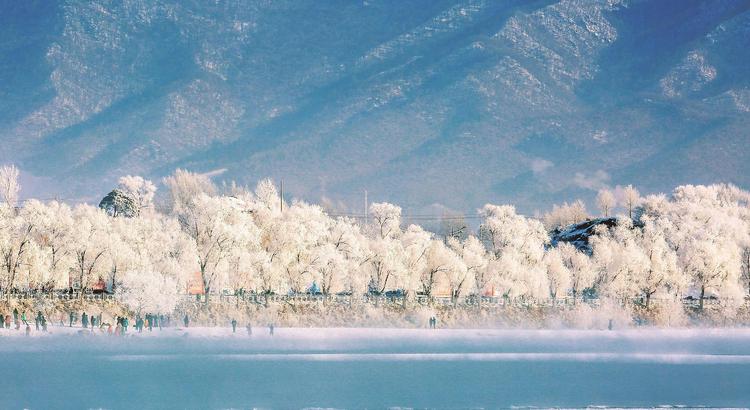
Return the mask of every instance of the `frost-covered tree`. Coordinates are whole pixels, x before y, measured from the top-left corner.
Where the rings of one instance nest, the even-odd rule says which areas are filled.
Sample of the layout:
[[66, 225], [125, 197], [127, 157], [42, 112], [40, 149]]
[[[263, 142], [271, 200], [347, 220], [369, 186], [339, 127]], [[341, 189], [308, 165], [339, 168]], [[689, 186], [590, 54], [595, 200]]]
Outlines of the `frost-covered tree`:
[[428, 272], [428, 251], [432, 242], [433, 234], [416, 225], [409, 225], [400, 238], [403, 251], [403, 262], [404, 268], [401, 275], [394, 278], [396, 281], [396, 286], [404, 291], [406, 296], [408, 297], [420, 291], [429, 295], [435, 282], [434, 272]]
[[451, 288], [451, 295], [455, 302], [456, 299], [466, 292], [471, 292], [475, 287], [477, 282], [476, 277], [486, 268], [487, 260], [485, 247], [479, 239], [472, 235], [461, 241], [455, 238], [450, 238], [448, 242], [449, 247], [455, 252], [460, 259], [460, 263], [456, 269], [449, 272], [448, 280]]
[[582, 222], [589, 218], [584, 202], [581, 200], [577, 200], [571, 204], [565, 203], [559, 206], [555, 204], [552, 210], [543, 216], [544, 226], [549, 230]]
[[163, 182], [169, 190], [169, 204], [172, 209], [172, 213], [178, 217], [191, 210], [194, 206], [194, 200], [203, 194], [210, 197], [216, 193], [216, 188], [208, 176], [191, 172], [183, 169], [177, 169], [172, 176], [164, 178]]
[[641, 219], [652, 220], [662, 231], [665, 239], [677, 255], [677, 263], [682, 280], [689, 282], [691, 295], [698, 297], [702, 309], [704, 299], [709, 295], [730, 299], [737, 299], [742, 293], [742, 285], [739, 280], [741, 273], [741, 257], [743, 245], [748, 243], [747, 193], [730, 185], [697, 186], [687, 185], [676, 188], [670, 199], [663, 196], [651, 196], [646, 199], [640, 209]]
[[370, 205], [369, 212], [372, 217], [372, 226], [375, 236], [382, 238], [389, 238], [398, 237], [400, 233], [401, 217], [401, 208], [395, 205], [388, 203], [374, 203]]
[[109, 273], [106, 278], [111, 285], [112, 291], [115, 291], [118, 283], [118, 274], [131, 269], [135, 269], [136, 259], [136, 254], [133, 247], [137, 242], [137, 233], [138, 224], [131, 221], [120, 218], [113, 218], [109, 222], [106, 228], [105, 242], [106, 252], [108, 256], [107, 261], [110, 267]]
[[707, 293], [711, 291], [714, 295], [728, 297], [739, 297], [739, 273], [740, 269], [738, 249], [734, 244], [711, 235], [701, 235], [690, 239], [685, 243], [680, 252], [681, 262], [686, 272], [689, 276], [698, 292], [700, 307], [701, 309]]
[[82, 290], [81, 294], [100, 278], [106, 277], [108, 273], [107, 254], [108, 217], [102, 210], [88, 205], [80, 205], [73, 209], [73, 225], [70, 238], [74, 257], [75, 284]]
[[544, 227], [541, 222], [517, 214], [514, 207], [508, 205], [500, 206], [487, 204], [479, 211], [484, 220], [480, 227], [489, 245], [492, 261], [490, 265], [497, 274], [497, 280], [505, 295], [510, 296], [524, 296], [536, 298], [543, 298], [549, 295], [546, 273], [543, 261], [545, 245], [549, 242], [549, 238]]
[[[551, 298], [556, 299], [558, 295], [565, 295], [570, 287], [570, 274], [569, 270], [563, 261], [560, 249], [556, 247], [554, 247], [547, 251], [544, 258], [547, 270], [547, 274]], [[570, 245], [564, 242], [561, 246]]]
[[275, 240], [279, 242], [280, 255], [277, 261], [282, 264], [290, 290], [294, 293], [304, 293], [312, 284], [320, 253], [316, 248], [322, 245], [325, 239], [328, 228], [329, 218], [325, 215], [320, 207], [302, 202], [296, 202], [284, 212], [280, 220]]
[[[31, 234], [35, 244], [36, 260], [38, 265], [33, 269], [37, 272], [35, 280], [42, 289], [63, 288], [68, 287], [70, 282], [69, 272], [74, 263], [73, 254], [72, 232], [74, 228], [74, 223], [71, 208], [67, 205], [56, 201], [52, 201], [46, 204], [35, 200], [26, 203], [21, 213], [21, 217], [26, 220], [31, 229]], [[33, 224], [28, 222], [33, 220]]]
[[330, 221], [329, 226], [322, 243], [318, 248], [318, 262], [315, 268], [315, 279], [324, 295], [328, 295], [336, 291], [344, 291], [353, 292], [363, 290], [362, 281], [356, 276], [362, 276], [361, 265], [365, 257], [366, 250], [365, 237], [360, 233], [359, 228], [350, 218], [339, 218], [334, 221]]
[[444, 283], [449, 282], [449, 279], [461, 273], [465, 272], [466, 269], [462, 266], [462, 262], [456, 253], [449, 247], [444, 244], [443, 241], [432, 239], [426, 253], [426, 264], [421, 275], [422, 290], [426, 296], [432, 296], [435, 287], [440, 282]]
[[598, 191], [596, 199], [597, 205], [600, 209], [601, 213], [604, 217], [609, 217], [612, 210], [616, 204], [616, 199], [614, 194], [610, 190], [605, 188]]
[[119, 189], [132, 199], [134, 201], [139, 213], [140, 213], [145, 209], [151, 209], [153, 206], [153, 200], [157, 189], [154, 183], [140, 176], [134, 176], [128, 175], [121, 177], [118, 181]]
[[679, 274], [677, 263], [677, 255], [667, 242], [663, 230], [652, 220], [644, 219], [644, 227], [636, 231], [636, 243], [641, 249], [645, 256], [644, 261], [646, 267], [636, 279], [641, 292], [645, 299], [645, 306], [649, 307], [651, 298], [656, 294], [662, 293], [666, 294], [679, 292], [685, 287], [686, 281]]
[[133, 312], [139, 315], [149, 313], [153, 314], [170, 313], [176, 308], [179, 297], [177, 283], [175, 279], [157, 272], [149, 271], [126, 271], [118, 280], [118, 284], [115, 294], [116, 298]]
[[628, 217], [632, 219], [633, 217], [633, 212], [638, 205], [641, 201], [641, 197], [639, 192], [636, 188], [631, 185], [627, 185], [627, 186], [618, 190], [620, 200], [620, 204], [628, 211]]
[[20, 189], [20, 185], [18, 181], [19, 171], [15, 165], [5, 165], [0, 168], [0, 200], [2, 204], [8, 207], [13, 208], [17, 206]]
[[370, 241], [365, 272], [369, 273], [368, 287], [369, 291], [377, 294], [381, 294], [387, 290], [393, 288], [393, 284], [398, 282], [404, 275], [406, 271], [404, 251], [403, 245], [400, 240], [388, 237], [382, 238], [378, 237]]
[[579, 297], [585, 290], [593, 287], [596, 279], [596, 274], [591, 260], [587, 255], [580, 251], [574, 246], [568, 243], [562, 243], [557, 246], [564, 266], [568, 273], [570, 294], [574, 299]]
[[638, 292], [638, 279], [642, 277], [647, 269], [647, 258], [643, 251], [636, 242], [636, 231], [633, 227], [632, 221], [628, 218], [620, 218], [615, 228], [602, 230], [592, 239], [593, 261], [598, 274], [595, 285], [598, 292], [603, 296], [614, 297], [621, 299], [628, 299], [634, 297]]
[[207, 300], [212, 289], [220, 289], [226, 282], [229, 269], [228, 262], [233, 253], [246, 248], [248, 241], [256, 241], [259, 235], [250, 215], [243, 202], [235, 198], [227, 197], [213, 197], [200, 192], [198, 196], [180, 205], [180, 223], [183, 230], [193, 242], [197, 256], [196, 267], [200, 273], [205, 294]]
[[2, 264], [2, 281], [0, 286], [7, 292], [13, 289], [17, 286], [17, 280], [22, 270], [28, 263], [26, 259], [29, 255], [29, 249], [34, 246], [32, 239], [33, 224], [37, 221], [27, 219], [17, 213], [15, 209], [7, 206], [0, 206], [0, 264]]

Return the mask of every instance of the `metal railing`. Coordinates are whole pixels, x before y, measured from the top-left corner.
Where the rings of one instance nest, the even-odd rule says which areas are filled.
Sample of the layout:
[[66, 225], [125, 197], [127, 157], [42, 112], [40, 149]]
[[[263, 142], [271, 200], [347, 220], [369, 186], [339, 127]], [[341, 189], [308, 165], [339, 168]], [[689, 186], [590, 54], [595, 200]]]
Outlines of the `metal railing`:
[[[593, 307], [599, 306], [603, 300], [598, 298], [570, 297], [546, 299], [513, 298], [498, 296], [481, 296], [472, 295], [455, 298], [439, 296], [416, 295], [411, 297], [382, 295], [308, 294], [287, 295], [247, 293], [239, 295], [218, 293], [209, 295], [207, 299], [203, 296], [185, 295], [181, 297], [181, 303], [237, 304], [255, 304], [260, 305], [284, 303], [291, 304], [324, 304], [347, 305], [363, 303], [378, 306], [402, 306], [415, 304], [424, 306], [487, 307], [503, 308], [507, 307], [520, 308], [569, 308], [577, 305], [586, 304]], [[82, 295], [78, 292], [52, 292], [31, 291], [27, 292], [0, 293], [0, 300], [37, 300], [70, 301], [78, 300], [91, 301], [110, 301], [115, 299], [113, 294], [87, 292]], [[703, 300], [703, 307], [714, 307], [730, 303], [737, 305], [736, 300], [708, 298]], [[629, 305], [645, 306], [646, 302], [643, 297], [617, 299], [621, 305]], [[685, 307], [697, 308], [700, 306], [700, 300], [686, 298], [681, 300]], [[666, 303], [672, 303], [672, 299], [651, 298], [648, 304], [656, 306]], [[750, 299], [746, 298], [741, 303], [750, 304]]]
[[[550, 299], [513, 298], [498, 296], [464, 296], [456, 298], [437, 296], [416, 295], [411, 297], [379, 295], [343, 295], [337, 294], [329, 295], [311, 294], [289, 295], [266, 295], [250, 293], [242, 295], [211, 294], [207, 300], [208, 304], [238, 304], [242, 303], [263, 305], [268, 304], [286, 303], [291, 304], [328, 304], [349, 305], [357, 303], [368, 304], [376, 306], [403, 306], [407, 305], [472, 307], [521, 308], [569, 308], [584, 304], [593, 307], [599, 307], [603, 301], [601, 298], [569, 297]], [[614, 302], [624, 305], [646, 306], [645, 298], [635, 297], [618, 299]], [[719, 306], [731, 302], [736, 305], [736, 300], [711, 298], [703, 300], [703, 307]], [[673, 299], [652, 298], [649, 302], [649, 306], [655, 306], [672, 303]], [[206, 303], [206, 299], [202, 296], [198, 299], [192, 295], [183, 295], [183, 302]], [[698, 307], [700, 303], [695, 299], [682, 299], [682, 303], [687, 307]], [[750, 299], [747, 298], [739, 302], [750, 305]]]
[[57, 300], [61, 301], [74, 300], [96, 301], [113, 300], [115, 295], [109, 294], [104, 294], [84, 293], [82, 296], [80, 292], [67, 293], [59, 292], [16, 292], [5, 294], [0, 293], [0, 300]]

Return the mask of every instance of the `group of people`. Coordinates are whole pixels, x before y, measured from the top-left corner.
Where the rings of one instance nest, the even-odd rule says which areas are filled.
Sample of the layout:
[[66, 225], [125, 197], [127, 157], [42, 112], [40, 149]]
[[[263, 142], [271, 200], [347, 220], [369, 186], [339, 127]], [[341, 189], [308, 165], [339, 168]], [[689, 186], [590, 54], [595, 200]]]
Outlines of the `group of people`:
[[431, 316], [429, 319], [429, 325], [430, 329], [436, 329], [437, 327], [437, 319], [435, 316]]
[[[252, 337], [253, 331], [252, 325], [249, 321], [246, 326], [247, 335]], [[238, 324], [237, 320], [233, 318], [230, 323], [232, 328], [232, 332], [236, 334], [236, 329]], [[268, 326], [269, 335], [273, 336], [274, 334], [275, 326], [273, 323], [269, 323]]]
[[[81, 316], [81, 325], [83, 329], [88, 328], [90, 323], [92, 331], [97, 327], [103, 330], [106, 329], [107, 333], [117, 335], [125, 335], [130, 325], [130, 319], [126, 316], [115, 316], [115, 323], [114, 327], [109, 323], [102, 322], [101, 313], [98, 317], [94, 316], [89, 316], [84, 312]], [[135, 318], [135, 329], [138, 333], [142, 333], [145, 328], [151, 331], [156, 327], [161, 330], [163, 326], [170, 326], [170, 316], [158, 315], [149, 313], [144, 316], [137, 314]], [[69, 316], [69, 326], [71, 327], [78, 321], [77, 312], [70, 311]]]
[[[20, 312], [15, 307], [12, 312], [12, 319], [10, 314], [4, 314], [0, 313], [0, 328], [12, 329], [14, 326], [16, 330], [19, 330], [22, 323], [25, 327], [25, 331], [27, 335], [31, 332], [31, 328], [27, 318], [26, 311]], [[38, 332], [40, 330], [47, 331], [47, 319], [43, 313], [40, 310], [34, 319], [35, 323], [35, 328]]]
[[[84, 312], [79, 316], [77, 312], [71, 310], [68, 314], [68, 326], [72, 327], [80, 322], [81, 332], [88, 331], [92, 333], [97, 329], [110, 335], [123, 336], [127, 333], [130, 325], [130, 319], [126, 316], [116, 316], [114, 326], [110, 323], [103, 321], [102, 314], [95, 315]], [[148, 313], [144, 316], [137, 314], [135, 318], [134, 328], [140, 334], [145, 328], [152, 332], [154, 326], [161, 330], [162, 326], [170, 327], [170, 316], [158, 315]], [[19, 330], [21, 326], [25, 326], [25, 331], [27, 335], [31, 333], [31, 327], [27, 319], [26, 311], [19, 312], [18, 308], [14, 308], [11, 314], [6, 315], [0, 312], [0, 328], [11, 329], [15, 324], [15, 329]], [[42, 311], [38, 311], [34, 319], [36, 330], [48, 331], [48, 319]], [[233, 333], [236, 333], [238, 322], [234, 317], [230, 322]], [[246, 326], [247, 335], [252, 337], [253, 331], [252, 324], [248, 322]], [[273, 336], [275, 328], [274, 323], [268, 323], [268, 329], [269, 335]], [[187, 313], [183, 318], [184, 327], [189, 327], [190, 319]], [[59, 316], [59, 326], [64, 326], [65, 314]], [[430, 319], [431, 328], [435, 327], [435, 317]]]

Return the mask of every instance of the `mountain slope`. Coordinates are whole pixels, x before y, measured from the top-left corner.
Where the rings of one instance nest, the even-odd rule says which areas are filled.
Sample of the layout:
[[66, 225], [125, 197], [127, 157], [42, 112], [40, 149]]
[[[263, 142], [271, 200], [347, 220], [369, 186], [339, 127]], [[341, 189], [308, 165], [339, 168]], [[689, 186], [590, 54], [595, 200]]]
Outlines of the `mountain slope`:
[[360, 208], [363, 188], [375, 199], [396, 201], [415, 211], [435, 204], [469, 212], [486, 202], [513, 202], [526, 212], [577, 197], [590, 200], [600, 186], [634, 183], [646, 191], [668, 190], [676, 184], [722, 180], [750, 187], [747, 144], [750, 115], [750, 51], [750, 1], [617, 1], [613, 0], [511, 1], [397, 1], [324, 2], [224, 0], [219, 2], [126, 0], [118, 3], [64, 1], [52, 6], [44, 2], [4, 3], [0, 15], [0, 80], [0, 162], [15, 162], [24, 170], [25, 194], [94, 200], [110, 190], [120, 174], [136, 173], [156, 179], [181, 166], [203, 172], [223, 170], [220, 177], [250, 184], [262, 177], [282, 178], [290, 195], [317, 201], [323, 196]]

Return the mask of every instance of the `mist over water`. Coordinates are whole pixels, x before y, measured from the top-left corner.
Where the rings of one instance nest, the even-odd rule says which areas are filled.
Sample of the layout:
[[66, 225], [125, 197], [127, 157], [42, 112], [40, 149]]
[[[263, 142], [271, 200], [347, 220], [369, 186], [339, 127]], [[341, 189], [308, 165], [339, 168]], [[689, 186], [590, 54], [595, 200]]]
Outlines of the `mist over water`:
[[273, 337], [259, 327], [250, 338], [244, 330], [233, 335], [229, 329], [199, 328], [186, 330], [171, 329], [133, 337], [82, 336], [57, 328], [53, 335], [38, 337], [0, 337], [0, 358], [6, 371], [5, 383], [0, 383], [0, 408], [166, 408], [331, 407], [342, 408], [385, 407], [490, 408], [515, 406], [566, 407], [604, 406], [619, 407], [652, 407], [666, 405], [741, 407], [750, 404], [750, 329], [633, 330], [615, 331], [559, 330], [434, 330], [277, 328]]

